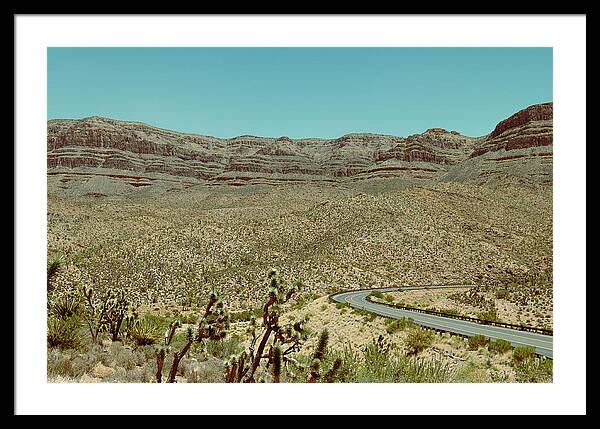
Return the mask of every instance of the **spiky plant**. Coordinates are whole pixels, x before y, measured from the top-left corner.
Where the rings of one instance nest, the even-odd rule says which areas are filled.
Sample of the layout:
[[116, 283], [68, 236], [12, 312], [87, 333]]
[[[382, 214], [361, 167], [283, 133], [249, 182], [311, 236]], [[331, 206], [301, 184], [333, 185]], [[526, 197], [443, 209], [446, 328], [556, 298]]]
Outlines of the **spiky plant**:
[[307, 382], [312, 383], [317, 382], [321, 377], [320, 366], [321, 368], [321, 362], [324, 356], [328, 341], [329, 336], [327, 328], [320, 332], [320, 334], [312, 359], [311, 363], [309, 367], [309, 372], [307, 378]]
[[315, 349], [313, 358], [321, 360], [323, 358], [328, 342], [329, 338], [329, 334], [327, 328], [323, 329], [319, 336], [319, 339], [317, 345]]
[[282, 351], [280, 346], [281, 345], [277, 344], [273, 346], [273, 358], [272, 356], [273, 362], [273, 382], [276, 383], [280, 383], [281, 367]]
[[55, 316], [59, 318], [64, 320], [72, 317], [78, 314], [79, 312], [82, 301], [82, 299], [80, 295], [74, 292], [68, 292], [61, 295], [50, 301], [50, 312]]
[[64, 319], [55, 317], [49, 317], [47, 324], [47, 343], [49, 348], [70, 349], [77, 349], [83, 344], [79, 329], [80, 327], [78, 319], [73, 317]]
[[148, 317], [138, 318], [132, 315], [128, 315], [126, 318], [126, 331], [128, 339], [132, 341], [136, 346], [151, 345], [156, 343], [159, 341], [161, 333], [161, 329], [154, 319]]
[[[173, 360], [166, 383], [174, 383], [180, 362], [190, 349], [194, 342], [202, 343], [203, 341], [208, 339], [218, 341], [224, 339], [229, 325], [229, 313], [216, 293], [212, 292], [209, 297], [204, 313], [200, 318], [195, 329], [190, 326], [187, 330], [187, 340], [183, 347], [178, 351], [173, 353]], [[156, 379], [158, 383], [162, 382], [162, 371], [165, 357], [171, 350], [170, 346], [176, 330], [182, 323], [178, 320], [171, 323], [165, 334], [164, 344], [157, 350], [157, 368]]]
[[339, 358], [336, 358], [331, 368], [326, 374], [324, 378], [325, 382], [329, 383], [333, 383], [337, 374], [339, 371], [341, 367], [342, 363], [342, 359], [338, 357]]
[[85, 285], [82, 288], [83, 295], [87, 306], [87, 315], [86, 319], [93, 342], [98, 342], [100, 332], [107, 332], [110, 334], [112, 341], [118, 341], [123, 322], [127, 316], [131, 311], [131, 306], [123, 289], [110, 290], [100, 295], [96, 295], [93, 288]]
[[[300, 284], [296, 283], [290, 286], [285, 285], [280, 279], [277, 270], [271, 269], [268, 275], [269, 291], [262, 309], [262, 333], [258, 334], [257, 330], [259, 329], [256, 319], [252, 318], [247, 332], [251, 337], [250, 345], [247, 352], [241, 355], [240, 359], [226, 368], [226, 381], [251, 383], [255, 382], [255, 374], [262, 360], [266, 360], [268, 365], [275, 364], [274, 359], [275, 354], [274, 344], [281, 348], [280, 352], [280, 364], [287, 365], [290, 359], [289, 354], [299, 350], [301, 342], [306, 338], [306, 332], [304, 326], [307, 320], [299, 320], [292, 324], [282, 325], [279, 322], [283, 304], [287, 302], [298, 292]], [[267, 346], [272, 336], [273, 342], [267, 351]]]
[[47, 270], [47, 291], [50, 292], [54, 289], [52, 281], [60, 270], [64, 264], [64, 255], [55, 255], [48, 261]]

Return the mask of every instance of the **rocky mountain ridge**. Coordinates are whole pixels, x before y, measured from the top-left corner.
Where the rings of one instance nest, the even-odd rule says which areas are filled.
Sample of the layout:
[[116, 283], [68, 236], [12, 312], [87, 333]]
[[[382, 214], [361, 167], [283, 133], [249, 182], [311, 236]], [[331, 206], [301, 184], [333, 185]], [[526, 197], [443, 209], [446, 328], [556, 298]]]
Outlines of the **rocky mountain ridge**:
[[226, 139], [171, 131], [136, 122], [128, 122], [94, 116], [79, 120], [48, 120], [47, 163], [50, 192], [105, 195], [138, 191], [142, 188], [157, 190], [182, 189], [188, 186], [299, 183], [321, 183], [338, 184], [370, 179], [395, 178], [414, 183], [444, 180], [484, 182], [495, 177], [513, 176], [540, 183], [552, 183], [552, 102], [530, 106], [501, 121], [490, 134], [480, 137], [464, 136], [457, 132], [436, 128], [406, 137], [361, 133], [348, 134], [335, 139], [242, 136]]

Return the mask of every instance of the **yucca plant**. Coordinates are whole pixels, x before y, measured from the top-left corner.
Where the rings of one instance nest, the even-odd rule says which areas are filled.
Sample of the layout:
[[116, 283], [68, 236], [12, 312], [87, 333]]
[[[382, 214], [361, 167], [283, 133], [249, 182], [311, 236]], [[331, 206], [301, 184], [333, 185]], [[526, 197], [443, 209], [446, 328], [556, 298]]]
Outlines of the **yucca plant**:
[[81, 308], [82, 300], [81, 296], [74, 292], [70, 291], [61, 295], [50, 301], [50, 310], [53, 315], [59, 318], [64, 320], [79, 314]]
[[151, 345], [156, 343], [160, 340], [161, 332], [160, 326], [156, 323], [155, 319], [146, 317], [140, 318], [136, 318], [132, 315], [133, 320], [127, 322], [127, 326], [126, 330], [129, 341], [130, 339], [136, 346]]
[[55, 255], [48, 261], [47, 270], [47, 292], [51, 292], [54, 288], [52, 284], [52, 281], [60, 270], [64, 264], [64, 255]]

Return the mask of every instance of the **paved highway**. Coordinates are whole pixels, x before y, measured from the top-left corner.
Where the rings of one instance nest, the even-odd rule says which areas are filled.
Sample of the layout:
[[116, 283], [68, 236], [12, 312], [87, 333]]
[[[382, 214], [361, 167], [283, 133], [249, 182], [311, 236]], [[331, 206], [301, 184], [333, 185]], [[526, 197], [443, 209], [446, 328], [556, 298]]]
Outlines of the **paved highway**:
[[[333, 295], [332, 299], [337, 302], [349, 304], [353, 308], [363, 309], [376, 314], [397, 319], [402, 318], [411, 318], [416, 323], [425, 327], [443, 330], [467, 336], [482, 335], [492, 339], [504, 339], [509, 341], [515, 346], [533, 346], [538, 354], [552, 358], [552, 336], [507, 328], [480, 324], [473, 322], [433, 315], [407, 310], [395, 308], [388, 305], [369, 302], [365, 299], [372, 291], [388, 292], [402, 290], [424, 289], [424, 287], [414, 287], [392, 288], [344, 292]], [[470, 287], [474, 285], [432, 285], [425, 288], [433, 289], [444, 288]]]

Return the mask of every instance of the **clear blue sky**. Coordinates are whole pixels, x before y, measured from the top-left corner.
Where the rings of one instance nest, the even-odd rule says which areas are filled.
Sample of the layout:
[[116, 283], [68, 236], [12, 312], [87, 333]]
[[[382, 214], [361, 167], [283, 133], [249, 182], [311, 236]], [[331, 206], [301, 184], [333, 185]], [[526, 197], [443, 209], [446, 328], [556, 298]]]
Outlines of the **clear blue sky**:
[[487, 135], [500, 120], [531, 104], [552, 101], [552, 48], [48, 48], [48, 118], [81, 118], [94, 115], [141, 122], [168, 129], [227, 138], [244, 134], [265, 136], [314, 137], [330, 138], [353, 132], [369, 132], [405, 136], [438, 126], [472, 136]]

